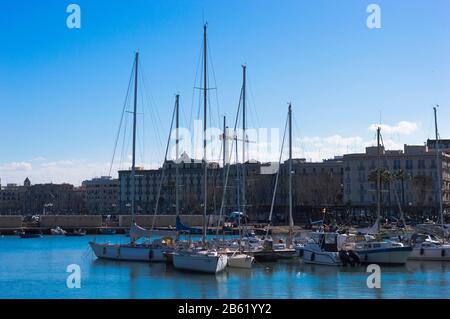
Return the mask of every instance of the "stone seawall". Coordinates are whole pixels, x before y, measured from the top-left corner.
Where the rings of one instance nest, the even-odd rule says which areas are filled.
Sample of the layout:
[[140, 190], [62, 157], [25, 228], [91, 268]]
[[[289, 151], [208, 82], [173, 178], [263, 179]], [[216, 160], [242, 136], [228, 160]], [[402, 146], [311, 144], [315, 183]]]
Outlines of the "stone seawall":
[[40, 227], [54, 227], [58, 226], [63, 227], [102, 227], [102, 216], [98, 215], [45, 215], [40, 217], [40, 221], [39, 223]]
[[0, 228], [18, 228], [22, 227], [22, 216], [18, 215], [13, 215], [15, 216], [0, 216]]

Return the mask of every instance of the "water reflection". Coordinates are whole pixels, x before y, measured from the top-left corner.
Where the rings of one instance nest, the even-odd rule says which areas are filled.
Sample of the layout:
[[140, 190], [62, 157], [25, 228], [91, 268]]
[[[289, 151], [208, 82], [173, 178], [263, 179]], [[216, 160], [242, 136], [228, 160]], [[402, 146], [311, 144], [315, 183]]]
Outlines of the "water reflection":
[[[180, 271], [163, 263], [148, 263], [99, 260], [94, 257], [88, 247], [88, 242], [94, 238], [88, 236], [76, 238], [50, 237], [32, 241], [27, 241], [11, 237], [1, 238], [0, 253], [2, 264], [0, 268], [0, 286], [11, 287], [0, 292], [1, 298], [176, 298], [180, 299], [195, 298], [372, 298], [450, 298], [450, 262], [432, 262], [410, 261], [404, 266], [397, 267], [381, 266], [381, 289], [369, 289], [366, 284], [367, 276], [366, 267], [334, 267], [304, 264], [298, 259], [281, 261], [274, 263], [257, 263], [250, 269], [229, 268], [218, 275], [202, 274]], [[65, 287], [66, 274], [65, 267], [72, 263], [80, 264], [82, 271], [82, 289], [69, 293]], [[103, 236], [104, 241], [119, 241], [118, 237]]]

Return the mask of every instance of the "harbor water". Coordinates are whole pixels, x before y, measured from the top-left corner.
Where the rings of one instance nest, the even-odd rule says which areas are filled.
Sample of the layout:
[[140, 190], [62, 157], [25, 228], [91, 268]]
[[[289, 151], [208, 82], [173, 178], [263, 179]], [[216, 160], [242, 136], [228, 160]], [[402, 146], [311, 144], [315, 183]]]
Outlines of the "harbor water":
[[[263, 298], [286, 299], [325, 298], [450, 298], [450, 263], [409, 261], [406, 265], [393, 267], [381, 266], [381, 288], [369, 289], [367, 283], [368, 274], [365, 267], [343, 268], [329, 266], [305, 265], [298, 259], [281, 261], [274, 263], [256, 263], [252, 269], [227, 269], [222, 273], [215, 275], [190, 273], [179, 271], [167, 264], [106, 261], [96, 259], [87, 243], [93, 240], [100, 242], [125, 242], [130, 239], [122, 235], [77, 237], [49, 236], [33, 239], [21, 239], [15, 236], [5, 236], [0, 238], [0, 298], [171, 298]], [[73, 264], [79, 265], [81, 272], [81, 288], [68, 288], [66, 281], [71, 272], [67, 272], [67, 267]]]

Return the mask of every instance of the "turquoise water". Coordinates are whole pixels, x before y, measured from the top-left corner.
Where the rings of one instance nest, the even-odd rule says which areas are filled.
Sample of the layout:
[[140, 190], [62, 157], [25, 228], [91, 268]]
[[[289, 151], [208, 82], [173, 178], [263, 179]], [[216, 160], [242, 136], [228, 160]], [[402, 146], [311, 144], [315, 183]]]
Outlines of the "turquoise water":
[[[342, 268], [302, 264], [299, 260], [262, 264], [256, 264], [252, 270], [229, 269], [217, 275], [194, 274], [178, 271], [169, 265], [96, 260], [87, 244], [94, 236], [78, 237], [47, 236], [39, 239], [21, 239], [17, 237], [0, 237], [0, 298], [274, 298], [278, 299], [291, 298], [450, 298], [450, 263], [440, 262], [410, 262], [405, 266], [381, 268], [381, 289], [367, 289], [366, 281], [369, 274], [365, 272], [365, 268]], [[81, 269], [81, 288], [68, 289], [66, 283], [67, 275], [66, 268], [69, 264], [78, 264]], [[96, 236], [98, 242], [121, 242], [129, 240], [125, 236], [115, 235], [113, 236]]]

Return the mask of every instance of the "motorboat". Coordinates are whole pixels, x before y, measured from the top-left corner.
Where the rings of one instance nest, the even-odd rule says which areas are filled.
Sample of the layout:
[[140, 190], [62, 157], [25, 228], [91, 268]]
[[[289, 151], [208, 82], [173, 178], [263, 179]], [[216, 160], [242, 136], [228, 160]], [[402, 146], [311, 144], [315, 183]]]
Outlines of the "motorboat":
[[358, 255], [361, 262], [366, 264], [370, 263], [379, 264], [405, 264], [412, 250], [412, 247], [399, 242], [386, 239], [382, 240], [377, 239], [374, 235], [362, 235], [344, 234], [339, 236], [340, 243], [339, 248], [345, 251], [353, 251]]
[[422, 234], [414, 234], [411, 239], [413, 245], [413, 249], [410, 255], [409, 254], [409, 259], [417, 260], [440, 261], [450, 261], [450, 244], [444, 243], [430, 235]]
[[336, 266], [341, 266], [342, 262], [340, 258], [339, 253], [337, 242], [338, 233], [315, 232], [317, 233], [311, 233], [311, 236], [303, 247], [303, 254], [302, 258], [304, 263], [309, 264], [314, 264]]

